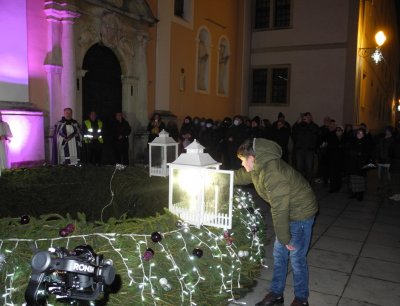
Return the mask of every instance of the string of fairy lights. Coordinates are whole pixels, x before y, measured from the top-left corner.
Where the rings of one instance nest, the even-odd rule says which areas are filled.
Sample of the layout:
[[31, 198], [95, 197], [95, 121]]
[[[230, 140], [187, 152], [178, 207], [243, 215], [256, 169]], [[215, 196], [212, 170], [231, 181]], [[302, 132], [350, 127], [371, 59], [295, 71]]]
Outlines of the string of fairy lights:
[[[82, 235], [70, 235], [63, 237], [32, 239], [20, 239], [16, 238], [0, 239], [0, 271], [6, 267], [8, 257], [13, 255], [20, 245], [33, 243], [37, 248], [45, 242], [51, 249], [56, 245], [65, 245], [68, 250], [69, 244], [85, 242], [95, 237], [105, 241], [113, 254], [114, 265], [118, 262], [119, 268], [117, 273], [125, 276], [129, 281], [126, 287], [122, 287], [119, 294], [126, 294], [125, 290], [133, 286], [137, 287], [142, 303], [158, 305], [160, 298], [159, 290], [169, 291], [173, 289], [178, 291], [181, 305], [198, 305], [193, 296], [200, 283], [208, 281], [198, 266], [205, 249], [212, 256], [214, 265], [208, 267], [218, 272], [220, 293], [226, 292], [231, 296], [227, 301], [239, 304], [246, 304], [236, 300], [234, 294], [234, 288], [241, 288], [240, 278], [242, 262], [248, 261], [265, 266], [261, 257], [263, 246], [260, 237], [262, 233], [262, 216], [259, 209], [254, 209], [254, 203], [250, 193], [238, 189], [234, 197], [233, 212], [247, 230], [245, 236], [249, 241], [247, 250], [240, 250], [235, 243], [235, 231], [222, 230], [217, 234], [204, 225], [200, 229], [180, 220], [176, 224], [177, 228], [168, 232], [147, 234], [93, 233]], [[12, 297], [24, 288], [16, 288], [14, 284], [16, 267], [7, 267], [11, 271], [5, 271], [4, 288], [0, 288], [1, 297], [4, 305], [14, 305]], [[186, 261], [178, 261], [171, 249], [171, 245], [176, 245], [178, 241], [181, 246], [180, 251], [186, 255]], [[162, 254], [165, 258], [165, 262], [169, 263], [170, 267], [166, 272], [156, 268]], [[121, 248], [121, 239], [127, 239], [132, 242]], [[155, 254], [151, 247], [156, 242], [158, 252]], [[174, 288], [170, 283], [178, 284], [179, 288]], [[195, 250], [190, 249], [189, 245], [196, 245]], [[222, 266], [221, 262], [230, 263]]]

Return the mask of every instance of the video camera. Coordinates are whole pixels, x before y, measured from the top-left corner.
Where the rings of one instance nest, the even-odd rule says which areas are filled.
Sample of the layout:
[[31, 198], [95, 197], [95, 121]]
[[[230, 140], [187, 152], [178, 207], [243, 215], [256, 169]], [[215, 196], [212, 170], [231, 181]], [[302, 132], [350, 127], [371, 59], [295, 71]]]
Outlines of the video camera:
[[73, 304], [81, 300], [89, 301], [93, 301], [97, 299], [100, 293], [104, 291], [105, 286], [113, 284], [115, 276], [115, 270], [111, 260], [104, 260], [102, 255], [97, 255], [90, 245], [81, 245], [76, 247], [73, 251], [69, 251], [63, 247], [59, 248], [51, 248], [47, 251], [41, 251], [35, 254], [31, 260], [32, 274], [27, 288], [25, 292], [25, 299], [28, 306], [47, 305], [47, 298], [48, 294], [55, 294], [57, 301]]

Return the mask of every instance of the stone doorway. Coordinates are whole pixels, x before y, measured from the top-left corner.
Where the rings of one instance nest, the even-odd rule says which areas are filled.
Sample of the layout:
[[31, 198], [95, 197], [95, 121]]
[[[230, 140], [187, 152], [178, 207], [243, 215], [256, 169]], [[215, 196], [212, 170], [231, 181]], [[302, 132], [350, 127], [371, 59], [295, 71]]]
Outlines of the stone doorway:
[[114, 158], [112, 148], [111, 123], [116, 112], [122, 111], [122, 96], [121, 67], [119, 61], [113, 51], [109, 48], [101, 44], [94, 44], [87, 52], [83, 61], [82, 69], [87, 71], [82, 80], [82, 121], [86, 120], [90, 111], [95, 111], [103, 122], [103, 134], [104, 140], [102, 162], [106, 164], [114, 164]]

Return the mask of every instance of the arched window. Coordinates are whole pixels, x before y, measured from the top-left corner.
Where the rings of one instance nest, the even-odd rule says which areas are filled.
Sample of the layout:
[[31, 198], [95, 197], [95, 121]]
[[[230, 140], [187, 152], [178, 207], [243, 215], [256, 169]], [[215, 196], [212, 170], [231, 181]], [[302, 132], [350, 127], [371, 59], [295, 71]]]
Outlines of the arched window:
[[196, 85], [196, 89], [202, 91], [208, 91], [209, 85], [209, 79], [210, 47], [210, 35], [207, 29], [203, 28], [199, 31], [197, 42], [197, 66]]
[[230, 50], [228, 40], [225, 38], [220, 38], [219, 44], [218, 47], [218, 64], [217, 73], [218, 71], [217, 78], [217, 94], [220, 95], [226, 96], [228, 95], [229, 73], [229, 68]]

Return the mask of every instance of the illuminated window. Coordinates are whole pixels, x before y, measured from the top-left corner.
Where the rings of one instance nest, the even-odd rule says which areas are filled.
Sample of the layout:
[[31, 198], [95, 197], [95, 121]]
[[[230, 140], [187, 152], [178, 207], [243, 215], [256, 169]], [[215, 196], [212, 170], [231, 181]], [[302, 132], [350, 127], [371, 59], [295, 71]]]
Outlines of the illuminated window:
[[287, 28], [291, 26], [291, 0], [255, 0], [254, 11], [254, 24], [253, 22], [254, 29], [260, 30], [263, 29], [274, 29]]
[[289, 67], [283, 66], [278, 67], [256, 68], [252, 70], [251, 98], [251, 104], [284, 105], [289, 104]]

